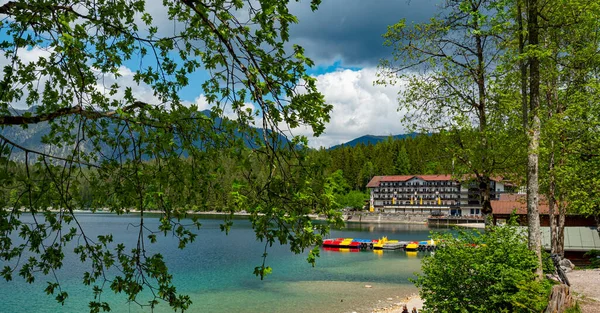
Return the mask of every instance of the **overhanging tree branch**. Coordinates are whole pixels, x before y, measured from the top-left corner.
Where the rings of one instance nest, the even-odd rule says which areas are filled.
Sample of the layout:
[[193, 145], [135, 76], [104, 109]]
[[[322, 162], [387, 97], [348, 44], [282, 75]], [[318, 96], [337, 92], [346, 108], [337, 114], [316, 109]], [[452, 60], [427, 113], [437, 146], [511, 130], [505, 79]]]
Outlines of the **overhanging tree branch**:
[[[32, 116], [28, 116], [24, 115], [20, 116], [0, 116], [0, 125], [8, 126], [11, 125], [22, 125], [35, 124], [56, 119], [64, 116], [73, 115], [80, 115], [89, 119], [112, 118], [125, 119], [118, 116], [118, 111], [114, 110], [113, 111], [101, 112], [84, 109], [81, 105], [72, 107], [59, 109], [53, 112]], [[135, 101], [132, 105], [126, 106], [122, 109], [124, 112], [128, 112], [138, 108], [144, 108], [150, 106], [147, 102]]]
[[30, 149], [18, 144], [13, 141], [10, 140], [3, 135], [0, 134], [0, 140], [4, 141], [10, 145], [23, 151], [27, 153], [35, 154], [43, 157], [46, 158], [54, 159], [67, 162], [75, 162], [75, 163], [95, 168], [100, 168], [100, 166], [78, 160], [71, 159], [58, 156], [52, 155], [42, 152]]

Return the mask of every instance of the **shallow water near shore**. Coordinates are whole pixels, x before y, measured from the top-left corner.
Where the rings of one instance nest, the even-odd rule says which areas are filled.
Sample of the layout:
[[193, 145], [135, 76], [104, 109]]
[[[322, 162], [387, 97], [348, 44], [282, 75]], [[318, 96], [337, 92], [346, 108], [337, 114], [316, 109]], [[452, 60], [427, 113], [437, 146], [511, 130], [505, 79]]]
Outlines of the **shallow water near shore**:
[[[264, 243], [256, 240], [250, 224], [247, 220], [236, 220], [228, 236], [220, 231], [221, 217], [204, 216], [196, 241], [183, 250], [177, 249], [177, 240], [171, 236], [159, 237], [158, 243], [146, 246], [149, 253], [160, 252], [164, 257], [172, 274], [178, 292], [189, 295], [194, 303], [187, 312], [369, 312], [373, 308], [386, 303], [400, 302], [400, 298], [417, 291], [409, 280], [420, 268], [420, 261], [427, 253], [421, 252], [412, 254], [402, 251], [386, 251], [378, 253], [371, 251], [352, 252], [322, 251], [315, 268], [306, 262], [306, 253], [298, 255], [291, 253], [287, 246], [275, 245], [268, 249], [267, 265], [273, 267], [273, 272], [262, 281], [253, 274], [254, 267], [261, 265]], [[0, 312], [82, 312], [89, 311], [87, 304], [94, 299], [90, 287], [81, 285], [81, 274], [90, 267], [81, 263], [70, 252], [65, 258], [63, 268], [57, 272], [62, 288], [70, 294], [63, 307], [43, 291], [47, 281], [52, 281], [52, 277], [37, 276], [35, 284], [29, 285], [16, 275], [12, 282], [0, 281]], [[424, 240], [428, 238], [430, 230], [426, 225], [350, 223], [345, 229], [332, 231], [331, 237], [349, 237], [371, 239], [387, 236], [391, 239], [406, 240]], [[86, 228], [89, 234], [113, 234], [116, 242], [134, 243], [138, 234], [139, 215], [118, 216], [107, 214], [78, 214], [78, 219]], [[124, 295], [115, 295], [106, 284], [101, 300], [110, 302], [113, 312], [150, 312], [149, 308], [128, 302]], [[158, 226], [157, 217], [145, 218], [145, 224], [150, 228]], [[166, 304], [162, 303], [153, 312], [172, 312]], [[143, 296], [138, 301], [143, 302], [148, 299]]]

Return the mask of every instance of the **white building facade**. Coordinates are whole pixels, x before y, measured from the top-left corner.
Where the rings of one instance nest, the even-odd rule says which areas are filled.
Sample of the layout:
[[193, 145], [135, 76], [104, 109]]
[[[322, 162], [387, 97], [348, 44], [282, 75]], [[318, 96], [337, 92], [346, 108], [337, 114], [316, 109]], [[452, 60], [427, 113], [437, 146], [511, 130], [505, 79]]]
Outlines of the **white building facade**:
[[[476, 183], [470, 182], [460, 182], [449, 175], [395, 175], [393, 176], [374, 176], [367, 185], [370, 190], [371, 199], [370, 206], [374, 211], [390, 213], [419, 213], [435, 215], [466, 216], [481, 216], [481, 203], [479, 199], [479, 189]], [[504, 191], [504, 184], [498, 180], [490, 180], [490, 186], [491, 200], [496, 200]]]

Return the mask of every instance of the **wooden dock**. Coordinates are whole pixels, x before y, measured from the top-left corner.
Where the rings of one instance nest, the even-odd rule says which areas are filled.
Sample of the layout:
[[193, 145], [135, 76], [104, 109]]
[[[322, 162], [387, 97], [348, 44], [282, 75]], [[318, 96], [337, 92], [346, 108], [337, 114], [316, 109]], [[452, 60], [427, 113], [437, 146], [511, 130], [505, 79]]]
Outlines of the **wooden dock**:
[[471, 224], [484, 223], [483, 217], [477, 216], [470, 217], [462, 216], [446, 216], [438, 217], [432, 216], [427, 219], [428, 226], [446, 226], [466, 224]]

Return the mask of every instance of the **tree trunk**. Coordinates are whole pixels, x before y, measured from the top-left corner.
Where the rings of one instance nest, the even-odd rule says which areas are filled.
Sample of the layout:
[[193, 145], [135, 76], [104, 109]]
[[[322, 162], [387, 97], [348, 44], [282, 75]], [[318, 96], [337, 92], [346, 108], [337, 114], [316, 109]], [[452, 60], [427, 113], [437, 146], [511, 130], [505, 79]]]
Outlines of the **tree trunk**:
[[[554, 135], [550, 141], [550, 152], [548, 164], [548, 192], [547, 197], [549, 209], [548, 214], [550, 230], [550, 236], [551, 252], [552, 254], [557, 253], [559, 244], [558, 237], [558, 230], [555, 210], [557, 202], [556, 189], [556, 185], [555, 154], [555, 144]], [[548, 114], [548, 119], [552, 120], [554, 111], [552, 107], [556, 106], [557, 113], [560, 113], [560, 106], [558, 103], [557, 86], [558, 82], [554, 79], [549, 79], [546, 88], [546, 96], [547, 106], [549, 107]]]
[[528, 240], [530, 250], [534, 251], [538, 259], [538, 267], [536, 271], [537, 278], [542, 280], [543, 274], [542, 267], [541, 244], [540, 219], [538, 206], [539, 202], [539, 181], [538, 183], [539, 158], [538, 151], [539, 147], [540, 125], [540, 120], [536, 113], [532, 114], [533, 120], [531, 129], [529, 131], [528, 158], [527, 187], [528, 228], [529, 234]]
[[563, 257], [564, 259], [564, 231], [566, 216], [566, 207], [565, 202], [561, 201], [559, 202], [558, 203], [558, 208], [559, 212], [557, 230], [557, 249], [556, 253], [560, 255], [562, 259]]
[[493, 226], [491, 201], [490, 190], [490, 180], [487, 176], [479, 179], [479, 189], [482, 208], [481, 212], [484, 219], [485, 227], [486, 228]]
[[550, 299], [547, 307], [544, 311], [544, 313], [560, 313], [573, 306], [575, 302], [570, 292], [570, 288], [567, 285], [561, 284], [560, 285], [556, 285], [552, 287]]
[[[522, 117], [523, 128], [526, 130], [528, 126], [528, 89], [527, 76], [528, 72], [527, 68], [528, 64], [523, 57], [519, 61], [520, 75], [522, 108], [523, 118]], [[523, 1], [517, 1], [517, 9], [518, 35], [519, 44], [518, 49], [519, 55], [524, 54], [525, 42], [524, 34], [523, 15], [522, 9]]]
[[[487, 136], [486, 87], [485, 74], [485, 60], [482, 37], [480, 33], [475, 33], [476, 53], [478, 61], [476, 71], [476, 82], [478, 89], [478, 104], [477, 104], [479, 119], [479, 130], [481, 138], [481, 151], [489, 151]], [[490, 195], [490, 179], [486, 169], [482, 175], [478, 177], [479, 183], [479, 192], [481, 207], [481, 213], [484, 219], [485, 228], [491, 227], [493, 225], [492, 216], [492, 211]], [[481, 153], [481, 164], [485, 169], [489, 168], [487, 164], [487, 153]], [[479, 29], [479, 22], [475, 14], [474, 16], [473, 23], [475, 24], [474, 28]], [[473, 4], [472, 9], [474, 14], [475, 13], [479, 11], [479, 6]]]
[[[538, 261], [538, 266], [536, 270], [536, 275], [538, 280], [543, 279], [543, 273], [541, 249], [541, 239], [539, 209], [538, 210], [539, 198], [539, 147], [541, 123], [539, 115], [540, 93], [540, 62], [537, 54], [530, 54], [528, 58], [530, 70], [529, 75], [529, 118], [531, 122], [530, 126], [527, 130], [528, 143], [527, 186], [527, 196], [529, 243], [529, 248], [536, 254]], [[531, 47], [537, 48], [539, 43], [538, 6], [538, 0], [528, 0], [528, 22], [527, 26], [528, 34], [528, 42]]]
[[548, 212], [550, 231], [551, 241], [551, 254], [557, 253], [558, 247], [557, 227], [557, 223], [555, 215], [555, 205], [556, 201], [555, 194], [556, 183], [555, 185], [554, 160], [555, 155], [554, 150], [554, 141], [551, 141], [551, 148], [549, 163], [549, 174], [548, 198], [549, 212]]
[[[558, 207], [558, 214], [557, 237], [557, 249], [556, 253], [564, 258], [564, 231], [566, 216], [566, 211], [567, 209], [566, 204], [563, 198], [564, 192], [559, 192], [557, 197], [555, 193], [556, 203]], [[567, 153], [565, 148], [562, 144], [566, 141], [565, 135], [563, 130], [561, 130], [560, 141], [561, 147], [559, 155], [558, 164], [559, 168], [563, 167], [566, 161], [565, 158]], [[557, 102], [557, 114], [561, 114], [565, 109], [564, 105], [558, 102], [558, 95], [555, 95]]]

